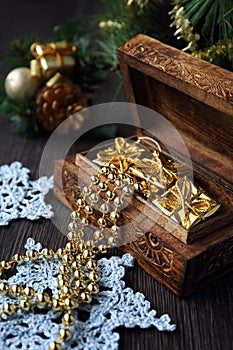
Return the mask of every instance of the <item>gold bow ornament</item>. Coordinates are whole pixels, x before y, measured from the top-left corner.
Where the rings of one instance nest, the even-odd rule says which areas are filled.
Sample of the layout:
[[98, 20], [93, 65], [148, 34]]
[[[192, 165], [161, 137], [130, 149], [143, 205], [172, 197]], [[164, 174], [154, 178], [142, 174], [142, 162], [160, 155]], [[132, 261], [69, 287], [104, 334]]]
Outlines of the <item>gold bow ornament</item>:
[[[181, 164], [176, 164], [173, 160], [166, 157], [162, 154], [160, 145], [154, 140], [150, 139], [156, 145], [156, 149], [148, 155], [145, 148], [143, 148], [140, 142], [144, 139], [148, 139], [148, 137], [139, 137], [136, 142], [128, 142], [122, 138], [116, 138], [114, 145], [102, 151], [98, 151], [97, 158], [93, 161], [100, 166], [108, 166], [117, 172], [126, 174], [136, 183], [142, 195], [151, 198], [152, 204], [156, 206], [159, 210], [176, 222], [180, 224], [188, 230], [197, 224], [215, 213], [221, 207], [214, 199], [210, 198], [198, 184], [195, 184], [187, 178], [185, 166]], [[178, 174], [178, 166], [179, 168], [179, 177]]]
[[188, 230], [200, 222], [203, 221], [214, 214], [220, 207], [218, 203], [207, 195], [201, 187], [184, 177], [180, 179], [161, 196], [156, 198], [152, 203], [156, 206], [166, 215], [172, 219], [176, 222], [180, 223], [184, 228]]
[[52, 42], [44, 44], [36, 42], [31, 45], [30, 50], [35, 59], [31, 60], [30, 64], [31, 74], [34, 77], [49, 79], [54, 73], [58, 72], [67, 73], [71, 73], [75, 65], [75, 61], [74, 54], [77, 48], [74, 44], [68, 43], [65, 41], [61, 41], [59, 42]]

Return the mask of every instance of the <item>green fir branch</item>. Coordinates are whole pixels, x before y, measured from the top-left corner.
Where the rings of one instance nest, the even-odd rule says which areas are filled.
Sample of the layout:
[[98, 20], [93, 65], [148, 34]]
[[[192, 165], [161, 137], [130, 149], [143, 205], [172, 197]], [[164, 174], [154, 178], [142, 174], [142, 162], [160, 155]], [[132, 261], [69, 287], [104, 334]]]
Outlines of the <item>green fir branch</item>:
[[190, 20], [195, 32], [197, 32], [201, 34], [204, 40], [204, 46], [206, 47], [212, 45], [216, 42], [221, 40], [226, 42], [232, 38], [233, 18], [233, 12], [232, 1], [226, 0], [181, 0], [180, 3], [184, 6], [186, 17]]

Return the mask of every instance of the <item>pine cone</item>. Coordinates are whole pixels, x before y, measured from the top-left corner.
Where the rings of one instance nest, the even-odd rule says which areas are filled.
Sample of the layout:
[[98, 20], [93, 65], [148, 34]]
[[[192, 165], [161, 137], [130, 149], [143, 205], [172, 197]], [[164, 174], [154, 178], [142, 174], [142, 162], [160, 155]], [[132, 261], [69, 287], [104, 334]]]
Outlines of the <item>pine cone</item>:
[[[66, 82], [59, 82], [49, 87], [45, 86], [38, 91], [36, 98], [36, 115], [38, 122], [42, 126], [45, 131], [51, 132], [62, 122], [72, 114], [81, 110], [82, 108], [87, 107], [87, 97], [83, 93], [78, 85], [72, 83]], [[79, 123], [76, 122], [75, 128], [79, 128], [83, 120], [82, 114], [80, 114], [77, 119]]]

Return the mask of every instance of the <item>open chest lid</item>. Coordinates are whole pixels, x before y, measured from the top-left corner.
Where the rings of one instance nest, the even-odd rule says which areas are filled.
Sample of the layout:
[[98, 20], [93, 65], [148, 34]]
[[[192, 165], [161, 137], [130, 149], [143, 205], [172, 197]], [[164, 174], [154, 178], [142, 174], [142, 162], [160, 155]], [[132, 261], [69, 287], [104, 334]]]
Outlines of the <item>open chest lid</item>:
[[147, 36], [139, 34], [117, 49], [118, 57], [128, 100], [130, 102], [148, 107], [164, 115], [173, 125], [181, 135], [188, 149], [196, 169], [232, 193], [233, 189], [233, 73], [185, 53]]

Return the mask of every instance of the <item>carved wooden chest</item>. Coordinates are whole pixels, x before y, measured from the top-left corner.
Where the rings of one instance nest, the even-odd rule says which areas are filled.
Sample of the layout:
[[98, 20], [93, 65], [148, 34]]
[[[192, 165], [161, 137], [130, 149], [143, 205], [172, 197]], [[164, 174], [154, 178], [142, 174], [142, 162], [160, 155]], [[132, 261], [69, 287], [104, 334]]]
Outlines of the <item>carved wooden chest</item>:
[[[144, 35], [138, 35], [117, 49], [119, 62], [127, 95], [129, 102], [140, 104], [150, 108], [164, 115], [175, 127], [182, 136], [190, 153], [194, 169], [195, 181], [210, 194], [221, 206], [220, 210], [214, 216], [190, 229], [186, 230], [177, 225], [173, 231], [165, 230], [172, 219], [158, 213], [155, 209], [148, 207], [148, 216], [153, 222], [150, 230], [136, 241], [123, 247], [124, 251], [129, 252], [135, 257], [141, 267], [175, 294], [179, 296], [187, 296], [217, 278], [233, 270], [233, 265], [233, 126], [233, 74], [220, 68], [191, 56]], [[55, 167], [55, 180], [54, 193], [60, 200], [74, 208], [79, 192], [70, 191], [71, 187], [77, 186], [77, 157], [70, 157], [64, 162], [57, 161]], [[133, 207], [138, 208], [137, 195], [133, 200]]]

